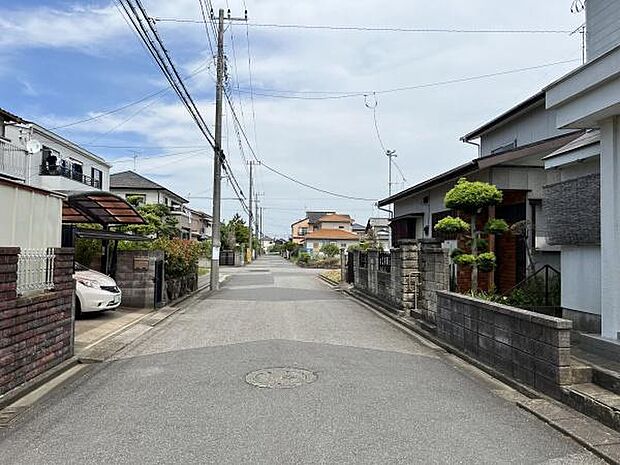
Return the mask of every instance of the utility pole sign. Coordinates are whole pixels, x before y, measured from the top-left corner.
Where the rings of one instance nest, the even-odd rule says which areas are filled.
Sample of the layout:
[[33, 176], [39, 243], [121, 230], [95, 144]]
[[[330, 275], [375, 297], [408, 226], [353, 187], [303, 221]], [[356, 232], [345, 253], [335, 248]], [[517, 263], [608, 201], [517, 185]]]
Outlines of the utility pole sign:
[[[219, 290], [219, 271], [221, 239], [220, 235], [221, 225], [221, 174], [224, 155], [222, 148], [222, 111], [225, 74], [224, 43], [224, 24], [225, 20], [224, 9], [219, 9], [218, 16], [217, 63], [216, 103], [215, 116], [214, 156], [213, 179], [213, 210], [212, 215], [213, 219], [212, 236], [212, 255], [210, 279], [211, 290]], [[230, 11], [226, 19], [230, 21], [247, 21], [247, 11], [245, 18], [231, 18]]]

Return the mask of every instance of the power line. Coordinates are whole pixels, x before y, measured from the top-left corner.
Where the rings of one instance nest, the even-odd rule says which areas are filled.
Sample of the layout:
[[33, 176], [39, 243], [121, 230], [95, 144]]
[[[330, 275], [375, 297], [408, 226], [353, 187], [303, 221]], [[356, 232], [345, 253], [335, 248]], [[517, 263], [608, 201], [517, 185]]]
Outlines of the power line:
[[[325, 25], [297, 24], [269, 23], [253, 23], [249, 22], [248, 27], [271, 28], [299, 29], [341, 31], [380, 32], [423, 33], [448, 33], [471, 34], [565, 34], [570, 33], [570, 30], [564, 29], [505, 29], [473, 28], [469, 29], [461, 28], [414, 28], [387, 26]], [[152, 19], [158, 22], [187, 23], [201, 23], [201, 21], [193, 19], [152, 17]]]
[[[94, 116], [85, 118], [50, 128], [50, 130], [55, 130], [70, 127], [92, 121], [117, 113], [158, 96], [162, 96], [169, 92], [172, 88], [168, 86], [156, 91], [145, 95], [134, 101], [124, 104], [120, 106], [103, 112]], [[206, 64], [199, 67], [184, 78], [191, 79], [201, 72], [209, 68], [210, 64]]]
[[[343, 99], [355, 97], [363, 97], [374, 94], [386, 94], [447, 85], [472, 81], [535, 70], [580, 61], [580, 59], [571, 59], [533, 66], [471, 76], [441, 81], [437, 81], [421, 84], [379, 90], [359, 91], [303, 91], [287, 90], [265, 89], [259, 89], [258, 93], [255, 88], [253, 94], [255, 95], [273, 98], [308, 100], [326, 100]], [[318, 96], [296, 95], [282, 95], [283, 93], [300, 94], [337, 94], [335, 95], [322, 95]], [[246, 93], [251, 93], [246, 89], [240, 89], [239, 92]]]
[[319, 188], [306, 183], [294, 178], [293, 177], [279, 171], [263, 162], [261, 162], [262, 166], [276, 174], [293, 182], [316, 191], [320, 192], [336, 197], [352, 200], [375, 202], [378, 199], [374, 199], [352, 196], [338, 193]]

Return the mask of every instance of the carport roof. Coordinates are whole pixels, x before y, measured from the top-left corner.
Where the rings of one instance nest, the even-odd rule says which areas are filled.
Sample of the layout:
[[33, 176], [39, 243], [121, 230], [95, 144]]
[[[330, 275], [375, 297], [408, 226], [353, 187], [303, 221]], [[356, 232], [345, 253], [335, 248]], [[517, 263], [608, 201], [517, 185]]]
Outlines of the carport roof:
[[109, 192], [97, 191], [90, 192], [67, 192], [68, 197], [63, 203], [62, 222], [66, 224], [77, 223], [96, 223], [105, 226], [113, 225], [144, 224], [145, 222], [138, 212], [128, 203], [123, 199]]

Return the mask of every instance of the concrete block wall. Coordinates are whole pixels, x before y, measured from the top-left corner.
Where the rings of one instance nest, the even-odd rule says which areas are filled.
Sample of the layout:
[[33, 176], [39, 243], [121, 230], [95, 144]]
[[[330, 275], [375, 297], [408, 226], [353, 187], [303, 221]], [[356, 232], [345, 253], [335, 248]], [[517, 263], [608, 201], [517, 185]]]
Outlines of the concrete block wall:
[[74, 281], [73, 276], [73, 249], [55, 249], [54, 290], [27, 296], [18, 296], [16, 292], [17, 271], [19, 248], [0, 248], [0, 396], [64, 361], [73, 355], [74, 317], [73, 312]]
[[437, 308], [437, 332], [438, 336], [465, 353], [511, 377], [552, 395], [558, 394], [560, 386], [571, 384], [570, 351], [570, 334], [572, 327], [572, 321], [534, 313], [529, 311], [472, 298], [464, 295], [439, 290]]
[[[115, 278], [117, 284], [122, 291], [122, 306], [137, 308], [153, 308], [155, 304], [155, 262], [158, 260], [164, 260], [164, 251], [148, 251], [133, 250], [131, 251], [118, 251], [117, 268]], [[135, 269], [135, 260], [148, 260], [148, 267], [145, 271]]]

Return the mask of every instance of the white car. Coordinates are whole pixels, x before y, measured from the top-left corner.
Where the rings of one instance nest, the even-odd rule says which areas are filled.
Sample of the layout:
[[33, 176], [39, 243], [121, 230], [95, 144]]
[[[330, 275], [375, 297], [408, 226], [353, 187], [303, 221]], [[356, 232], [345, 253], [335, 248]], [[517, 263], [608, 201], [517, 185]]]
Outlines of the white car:
[[76, 262], [75, 269], [74, 278], [76, 282], [76, 307], [75, 312], [77, 316], [87, 312], [101, 312], [107, 310], [116, 309], [121, 303], [121, 291], [114, 280], [110, 277], [102, 273], [87, 268], [77, 263]]

